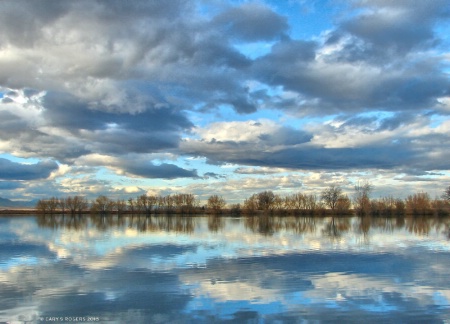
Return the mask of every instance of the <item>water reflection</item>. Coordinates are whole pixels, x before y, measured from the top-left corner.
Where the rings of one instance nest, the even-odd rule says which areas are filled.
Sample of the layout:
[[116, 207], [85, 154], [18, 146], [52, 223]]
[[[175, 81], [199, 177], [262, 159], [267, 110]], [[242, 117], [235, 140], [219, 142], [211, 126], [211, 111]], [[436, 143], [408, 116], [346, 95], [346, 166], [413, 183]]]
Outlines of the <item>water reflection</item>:
[[416, 322], [441, 323], [450, 317], [450, 283], [447, 276], [450, 265], [449, 219], [440, 218], [374, 218], [332, 217], [322, 218], [300, 217], [250, 217], [246, 218], [158, 216], [102, 217], [48, 215], [40, 217], [0, 218], [0, 322], [23, 320], [39, 322], [39, 317], [92, 316], [109, 323], [133, 322], [138, 323], [283, 322], [316, 321], [348, 322], [363, 319], [368, 322]]
[[208, 228], [211, 232], [215, 233], [223, 229], [224, 227], [225, 221], [224, 223], [224, 218], [216, 215], [211, 215], [209, 216], [208, 217]]
[[[338, 239], [343, 233], [347, 232], [353, 228], [355, 232], [361, 233], [367, 236], [371, 230], [382, 231], [390, 233], [404, 229], [411, 233], [419, 235], [427, 235], [433, 231], [441, 231], [447, 234], [450, 227], [450, 218], [437, 217], [397, 217], [387, 218], [366, 216], [362, 217], [282, 217], [262, 215], [239, 218], [243, 221], [246, 230], [266, 236], [270, 236], [281, 231], [287, 231], [297, 234], [317, 232], [318, 226], [322, 227], [322, 234], [331, 239]], [[38, 227], [55, 229], [62, 228], [73, 230], [82, 230], [93, 226], [96, 230], [103, 231], [128, 228], [144, 232], [170, 231], [184, 233], [193, 233], [196, 228], [196, 222], [200, 218], [193, 216], [164, 215], [112, 216], [54, 215], [40, 215], [36, 217]], [[222, 231], [225, 225], [225, 220], [230, 221], [228, 217], [210, 215], [201, 218], [207, 219], [208, 229], [211, 233]]]
[[37, 223], [39, 227], [45, 227], [54, 229], [63, 228], [78, 230], [80, 230], [86, 227], [88, 223], [88, 219], [84, 216], [80, 215], [70, 215], [72, 216], [64, 215], [42, 215], [37, 217], [36, 216]]
[[98, 215], [94, 216], [74, 215], [76, 216], [58, 215], [40, 215], [36, 217], [39, 227], [56, 229], [60, 228], [64, 228], [76, 230], [82, 230], [92, 226], [99, 231], [107, 231], [113, 229], [122, 229], [126, 228], [135, 229], [141, 232], [174, 231], [174, 232], [191, 233], [194, 231], [196, 217], [174, 216], [147, 216], [143, 215], [123, 216], [104, 216]]
[[342, 233], [347, 232], [350, 228], [350, 219], [348, 218], [341, 218], [331, 217], [322, 230], [322, 233], [327, 237], [333, 240], [339, 239], [341, 237]]

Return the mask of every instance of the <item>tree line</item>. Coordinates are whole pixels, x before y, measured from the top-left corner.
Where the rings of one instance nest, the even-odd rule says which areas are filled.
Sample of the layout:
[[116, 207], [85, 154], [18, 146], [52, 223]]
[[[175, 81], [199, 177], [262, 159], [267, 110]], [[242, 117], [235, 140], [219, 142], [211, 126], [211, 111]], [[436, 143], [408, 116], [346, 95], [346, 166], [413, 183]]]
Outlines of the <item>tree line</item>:
[[[448, 219], [424, 216], [414, 217], [359, 217], [359, 221], [353, 222], [347, 217], [296, 217], [270, 216], [245, 217], [244, 226], [252, 232], [270, 236], [277, 232], [286, 231], [297, 234], [314, 233], [320, 228], [323, 235], [333, 239], [354, 228], [358, 233], [365, 235], [372, 229], [380, 229], [384, 231], [390, 231], [404, 229], [411, 233], [426, 235], [433, 231], [442, 231], [450, 240], [450, 228]], [[129, 217], [99, 217], [95, 215], [86, 216], [82, 215], [71, 217], [59, 214], [55, 215], [40, 215], [37, 219], [38, 227], [55, 229], [64, 228], [76, 231], [81, 231], [93, 227], [100, 231], [105, 231], [109, 229], [134, 229], [140, 232], [158, 232], [163, 231], [189, 234], [195, 232], [198, 223], [196, 217], [184, 217], [180, 215], [158, 215], [158, 217], [147, 217], [143, 214]], [[218, 232], [223, 230], [227, 224], [224, 218], [210, 215], [207, 220], [207, 224], [209, 232]]]
[[446, 216], [450, 214], [450, 185], [444, 192], [441, 198], [432, 199], [427, 193], [421, 192], [410, 195], [406, 199], [401, 199], [388, 196], [376, 199], [369, 198], [374, 187], [369, 183], [357, 184], [354, 188], [354, 193], [351, 199], [339, 186], [332, 185], [324, 189], [320, 195], [306, 194], [299, 192], [284, 196], [276, 194], [271, 191], [265, 191], [252, 195], [244, 200], [243, 204], [227, 204], [224, 198], [218, 195], [211, 195], [203, 206], [194, 194], [176, 194], [163, 196], [143, 194], [135, 198], [113, 200], [103, 195], [99, 196], [90, 202], [84, 196], [71, 196], [63, 198], [51, 197], [53, 198], [39, 200], [36, 205], [37, 212], [47, 214], [63, 213], [77, 214], [86, 213], [101, 214], [105, 215], [113, 213], [122, 214], [192, 214], [205, 213], [217, 215], [224, 213], [238, 215], [252, 215], [261, 214], [284, 215], [347, 215], [354, 213], [360, 216], [370, 215], [375, 216], [432, 215]]
[[83, 196], [71, 196], [62, 198], [52, 197], [48, 199], [39, 199], [36, 205], [36, 210], [41, 213], [50, 214], [61, 213], [80, 214], [84, 213], [103, 214], [109, 214], [115, 212], [119, 214], [145, 214], [149, 215], [154, 212], [176, 213], [189, 214], [200, 211], [205, 208], [199, 207], [199, 202], [193, 194], [177, 194], [165, 196], [155, 196], [143, 194], [135, 198], [129, 198], [128, 200], [120, 199], [113, 200], [103, 195], [99, 196], [90, 202]]

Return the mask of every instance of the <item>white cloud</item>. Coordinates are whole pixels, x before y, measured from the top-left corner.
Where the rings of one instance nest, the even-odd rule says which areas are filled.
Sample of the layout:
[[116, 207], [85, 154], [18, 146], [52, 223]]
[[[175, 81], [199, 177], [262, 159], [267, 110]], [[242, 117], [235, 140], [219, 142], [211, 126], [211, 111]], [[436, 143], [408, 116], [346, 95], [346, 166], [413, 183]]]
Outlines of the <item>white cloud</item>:
[[[54, 160], [65, 167], [52, 175], [52, 180], [70, 176], [85, 165], [112, 170], [129, 183], [122, 188], [133, 187], [136, 177], [168, 179], [182, 178], [208, 182], [220, 178], [222, 174], [201, 171], [208, 163], [240, 167], [231, 180], [245, 173], [269, 178], [265, 185], [275, 185], [270, 177], [278, 172], [288, 174], [288, 170], [339, 171], [351, 173], [355, 170], [391, 170], [408, 166], [422, 172], [447, 169], [448, 154], [445, 145], [448, 140], [449, 84], [446, 68], [448, 63], [445, 1], [437, 0], [429, 4], [419, 2], [355, 1], [349, 5], [329, 4], [329, 21], [325, 22], [326, 30], [316, 30], [316, 34], [298, 36], [298, 9], [287, 12], [275, 3], [227, 4], [178, 1], [160, 2], [136, 1], [126, 6], [102, 1], [52, 2], [43, 4], [25, 0], [19, 3], [4, 3], [0, 14], [0, 151], [22, 157]], [[94, 170], [86, 168], [84, 176], [97, 177]], [[195, 169], [183, 169], [195, 157]], [[308, 11], [301, 18], [315, 19], [316, 15]], [[117, 184], [108, 186], [104, 177], [102, 186], [113, 191]], [[332, 120], [327, 124], [315, 122], [318, 118]], [[318, 12], [323, 8], [316, 2], [314, 9]], [[285, 183], [277, 186], [284, 189], [292, 185]], [[206, 126], [195, 128], [194, 122]], [[57, 190], [58, 182], [49, 187]]]
[[203, 140], [210, 141], [224, 141], [247, 142], [259, 142], [262, 135], [273, 133], [283, 127], [272, 121], [262, 119], [253, 121], [253, 120], [242, 122], [238, 121], [230, 122], [216, 122], [209, 125], [204, 128], [198, 128], [194, 131], [200, 135]]

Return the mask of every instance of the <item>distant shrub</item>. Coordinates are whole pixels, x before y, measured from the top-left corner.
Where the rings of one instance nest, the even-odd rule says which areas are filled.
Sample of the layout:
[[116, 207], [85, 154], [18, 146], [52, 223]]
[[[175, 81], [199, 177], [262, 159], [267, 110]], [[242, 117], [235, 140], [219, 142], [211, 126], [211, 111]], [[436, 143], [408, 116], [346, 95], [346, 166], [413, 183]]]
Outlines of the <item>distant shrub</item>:
[[419, 215], [423, 215], [432, 213], [431, 206], [431, 200], [428, 194], [421, 192], [423, 193], [418, 193], [411, 195], [408, 196], [405, 200], [406, 207], [406, 211], [408, 214]]

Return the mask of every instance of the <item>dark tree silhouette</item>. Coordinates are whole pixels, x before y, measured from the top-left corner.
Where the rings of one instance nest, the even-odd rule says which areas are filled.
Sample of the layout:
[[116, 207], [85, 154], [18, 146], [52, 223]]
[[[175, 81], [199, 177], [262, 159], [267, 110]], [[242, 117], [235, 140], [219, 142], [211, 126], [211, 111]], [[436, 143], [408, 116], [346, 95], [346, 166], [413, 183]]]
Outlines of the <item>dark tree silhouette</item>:
[[226, 204], [225, 200], [220, 196], [216, 195], [213, 195], [209, 197], [207, 203], [207, 208], [211, 210], [214, 214], [218, 214], [221, 213]]
[[450, 201], [450, 186], [448, 186], [445, 190], [443, 196], [442, 194], [442, 198], [448, 201]]
[[368, 182], [361, 183], [359, 182], [354, 186], [355, 192], [353, 202], [354, 207], [357, 214], [360, 215], [365, 215], [369, 214], [370, 208], [371, 208], [370, 193], [373, 189], [373, 186]]
[[274, 193], [271, 191], [266, 191], [262, 192], [257, 195], [258, 201], [258, 206], [260, 210], [262, 210], [266, 211], [273, 208], [275, 197]]
[[338, 186], [332, 185], [322, 191], [321, 198], [328, 207], [333, 211], [334, 211], [338, 202], [342, 195], [342, 189]]

